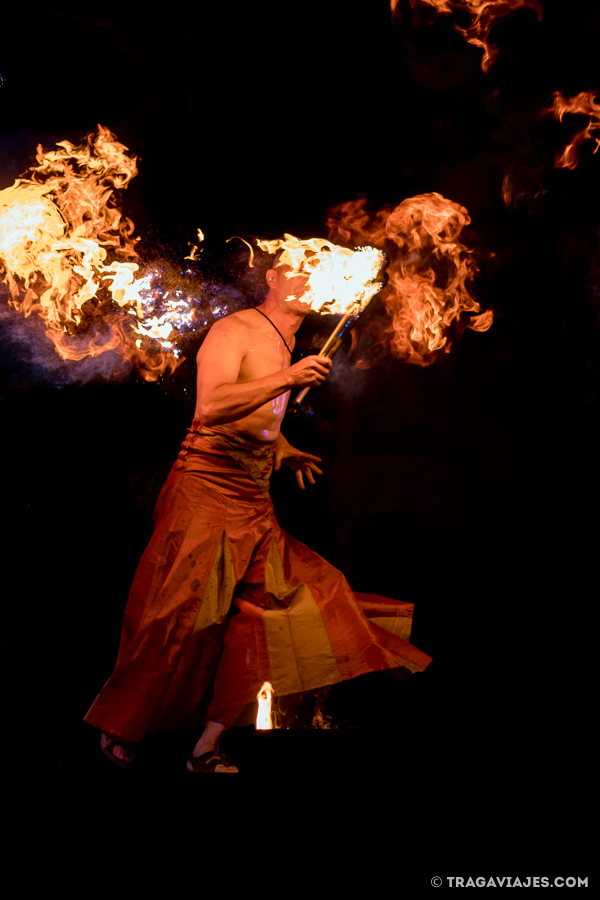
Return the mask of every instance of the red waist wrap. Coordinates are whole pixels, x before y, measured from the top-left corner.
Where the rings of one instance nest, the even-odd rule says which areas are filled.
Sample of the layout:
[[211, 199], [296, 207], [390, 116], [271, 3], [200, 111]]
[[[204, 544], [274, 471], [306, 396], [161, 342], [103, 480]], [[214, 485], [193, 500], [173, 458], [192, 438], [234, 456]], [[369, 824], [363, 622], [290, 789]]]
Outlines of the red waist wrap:
[[337, 683], [368, 672], [405, 666], [412, 671], [425, 670], [431, 658], [409, 643], [414, 604], [352, 592], [342, 573], [279, 527], [268, 492], [273, 446], [233, 433], [205, 427], [195, 419], [158, 500], [153, 519], [154, 533], [139, 565], [128, 600], [116, 668], [84, 719], [93, 725], [132, 741], [140, 741], [146, 732], [179, 725], [198, 725], [209, 719], [231, 726], [267, 680], [278, 695], [295, 693]]

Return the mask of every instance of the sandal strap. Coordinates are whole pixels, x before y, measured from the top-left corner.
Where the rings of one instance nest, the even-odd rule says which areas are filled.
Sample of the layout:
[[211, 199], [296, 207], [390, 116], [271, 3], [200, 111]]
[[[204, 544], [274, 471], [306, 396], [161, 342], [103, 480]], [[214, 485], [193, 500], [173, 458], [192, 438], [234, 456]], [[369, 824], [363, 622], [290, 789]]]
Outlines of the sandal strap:
[[135, 757], [134, 745], [130, 742], [121, 739], [116, 736], [102, 732], [101, 745], [102, 752], [110, 761], [123, 768], [131, 768], [133, 764], [133, 760], [125, 760], [115, 754], [113, 749], [118, 745], [133, 752]]
[[209, 751], [199, 756], [191, 756], [189, 761], [195, 773], [214, 773], [217, 766], [222, 765], [227, 767], [231, 765], [231, 761], [226, 757], [215, 751]]
[[105, 741], [105, 748], [111, 748], [117, 746], [121, 746], [131, 750], [136, 750], [136, 745], [135, 743], [119, 737], [102, 731], [102, 736]]

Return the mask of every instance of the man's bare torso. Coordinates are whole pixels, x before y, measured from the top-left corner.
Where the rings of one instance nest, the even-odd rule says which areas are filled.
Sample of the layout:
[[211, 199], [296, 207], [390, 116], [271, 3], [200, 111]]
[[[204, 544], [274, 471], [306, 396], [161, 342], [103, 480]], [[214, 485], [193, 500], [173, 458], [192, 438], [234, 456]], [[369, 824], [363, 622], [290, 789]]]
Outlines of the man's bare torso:
[[[237, 312], [228, 317], [240, 330], [245, 347], [245, 352], [241, 359], [236, 383], [247, 383], [288, 368], [290, 364], [291, 357], [282, 339], [272, 324], [253, 308]], [[221, 430], [229, 430], [248, 435], [259, 441], [273, 442], [279, 434], [282, 420], [286, 410], [290, 394], [289, 390], [264, 404], [250, 414], [242, 418], [217, 427]], [[198, 365], [202, 364], [202, 347], [197, 357]], [[289, 349], [293, 349], [295, 338], [291, 338]], [[195, 416], [201, 418], [197, 406]], [[227, 352], [225, 345], [222, 351]]]

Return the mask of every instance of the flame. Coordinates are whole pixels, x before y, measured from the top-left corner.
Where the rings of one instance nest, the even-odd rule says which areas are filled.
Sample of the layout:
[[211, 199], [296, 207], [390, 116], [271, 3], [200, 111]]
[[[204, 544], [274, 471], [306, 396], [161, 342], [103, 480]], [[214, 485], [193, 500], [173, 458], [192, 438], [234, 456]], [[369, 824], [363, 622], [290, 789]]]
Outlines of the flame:
[[339, 246], [327, 240], [314, 238], [303, 241], [286, 233], [284, 238], [270, 241], [257, 240], [259, 247], [273, 254], [282, 251], [279, 264], [288, 264], [291, 268], [287, 275], [289, 279], [303, 273], [309, 278], [301, 301], [309, 303], [314, 311], [325, 314], [358, 315], [381, 288], [381, 284], [376, 279], [385, 260], [385, 255], [374, 247], [368, 246], [352, 250]]
[[[465, 38], [467, 42], [482, 49], [483, 55], [481, 66], [483, 71], [487, 73], [495, 60], [498, 52], [497, 48], [488, 41], [490, 32], [497, 19], [510, 13], [520, 8], [528, 7], [534, 9], [540, 22], [543, 14], [543, 6], [540, 0], [410, 0], [410, 5], [414, 8], [420, 5], [432, 7], [440, 15], [456, 13], [469, 15], [471, 20], [465, 29], [455, 24], [455, 30]], [[400, 0], [391, 0], [391, 11], [393, 17], [400, 4]]]
[[428, 193], [405, 200], [392, 210], [385, 208], [371, 215], [365, 210], [366, 201], [362, 199], [344, 204], [331, 211], [327, 225], [333, 239], [351, 242], [366, 241], [386, 250], [388, 282], [380, 295], [392, 320], [391, 342], [393, 351], [398, 357], [420, 365], [428, 365], [442, 352], [450, 350], [448, 332], [451, 326], [460, 331], [467, 327], [477, 331], [486, 331], [492, 325], [492, 311], [482, 312], [479, 303], [470, 295], [467, 283], [473, 279], [478, 269], [471, 252], [459, 240], [460, 232], [471, 220], [465, 208], [437, 193]]
[[269, 682], [265, 682], [261, 688], [257, 695], [258, 705], [258, 710], [256, 722], [256, 730], [268, 730], [272, 729], [271, 710], [271, 700], [273, 692], [272, 686]]
[[[198, 258], [197, 254], [202, 252], [202, 248], [192, 244], [189, 244], [191, 250], [190, 255], [186, 256], [185, 259], [194, 260]], [[200, 228], [197, 229], [199, 244], [204, 240], [204, 234]]]
[[0, 193], [0, 272], [10, 291], [9, 303], [26, 317], [35, 312], [46, 324], [46, 333], [63, 359], [77, 360], [116, 349], [149, 380], [156, 380], [161, 374], [175, 369], [179, 362], [175, 340], [180, 330], [191, 325], [193, 318], [192, 298], [174, 297], [161, 292], [156, 271], [140, 277], [133, 221], [123, 217], [116, 204], [115, 191], [125, 188], [137, 172], [136, 158], [101, 124], [96, 134], [91, 135], [78, 147], [67, 141], [58, 142], [56, 150], [45, 152], [37, 146], [37, 166], [30, 168], [31, 177], [22, 177]]
[[575, 168], [578, 162], [578, 153], [582, 143], [588, 139], [595, 141], [595, 147], [592, 153], [596, 153], [600, 145], [600, 135], [593, 132], [600, 132], [600, 103], [596, 102], [595, 97], [597, 91], [584, 91], [571, 98], [566, 98], [559, 92], [555, 92], [552, 96], [553, 104], [543, 111], [545, 115], [552, 115], [562, 123], [565, 114], [572, 114], [588, 116], [590, 121], [587, 126], [578, 132], [562, 153], [556, 156], [555, 168]]

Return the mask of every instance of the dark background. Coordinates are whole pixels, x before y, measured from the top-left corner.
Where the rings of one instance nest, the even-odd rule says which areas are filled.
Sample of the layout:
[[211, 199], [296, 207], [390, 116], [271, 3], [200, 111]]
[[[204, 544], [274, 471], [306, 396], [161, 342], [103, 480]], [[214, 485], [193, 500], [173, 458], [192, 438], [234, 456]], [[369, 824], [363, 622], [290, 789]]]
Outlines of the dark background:
[[[545, 4], [542, 22], [527, 8], [499, 22], [492, 33], [500, 55], [487, 75], [480, 70], [481, 52], [452, 31], [451, 21], [402, 8], [402, 21], [390, 23], [389, 4], [377, 1], [354, 6], [340, 2], [281, 4], [164, 5], [142, 15], [125, 7], [93, 13], [31, 8], [0, 6], [5, 35], [0, 58], [0, 188], [7, 187], [33, 163], [38, 141], [48, 151], [61, 139], [78, 143], [101, 122], [139, 158], [139, 173], [122, 199], [144, 246], [179, 260], [201, 226], [212, 276], [234, 286], [244, 274], [245, 256], [224, 240], [232, 235], [324, 237], [326, 209], [365, 192], [374, 208], [432, 190], [468, 207], [472, 239], [496, 254], [496, 263], [478, 280], [478, 297], [497, 317], [488, 333], [465, 332], [438, 362], [423, 369], [386, 356], [369, 370], [351, 372], [341, 352], [330, 384], [312, 395], [314, 417], [288, 426], [292, 442], [323, 457], [325, 475], [303, 494], [289, 471], [276, 478], [273, 493], [282, 525], [344, 571], [354, 588], [416, 602], [413, 642], [435, 658], [429, 670], [402, 687], [383, 711], [383, 721], [403, 729], [390, 766], [410, 766], [415, 784], [536, 798], [579, 804], [588, 784], [584, 758], [589, 722], [589, 616], [597, 601], [597, 436], [600, 158], [588, 141], [576, 170], [553, 170], [553, 157], [584, 120], [569, 116], [562, 125], [538, 116], [557, 89], [568, 95], [600, 87], [597, 48], [600, 14], [595, 3]], [[31, 736], [52, 733], [51, 766], [101, 779], [95, 736], [81, 719], [112, 669], [130, 581], [149, 534], [152, 506], [192, 415], [193, 351], [173, 378], [149, 385], [134, 374], [96, 377], [47, 362], [39, 329], [5, 310], [2, 317], [3, 525], [5, 531], [7, 690], [11, 722]], [[500, 187], [507, 173], [513, 186], [511, 209], [504, 203]], [[356, 710], [357, 721], [381, 730], [381, 723]]]

